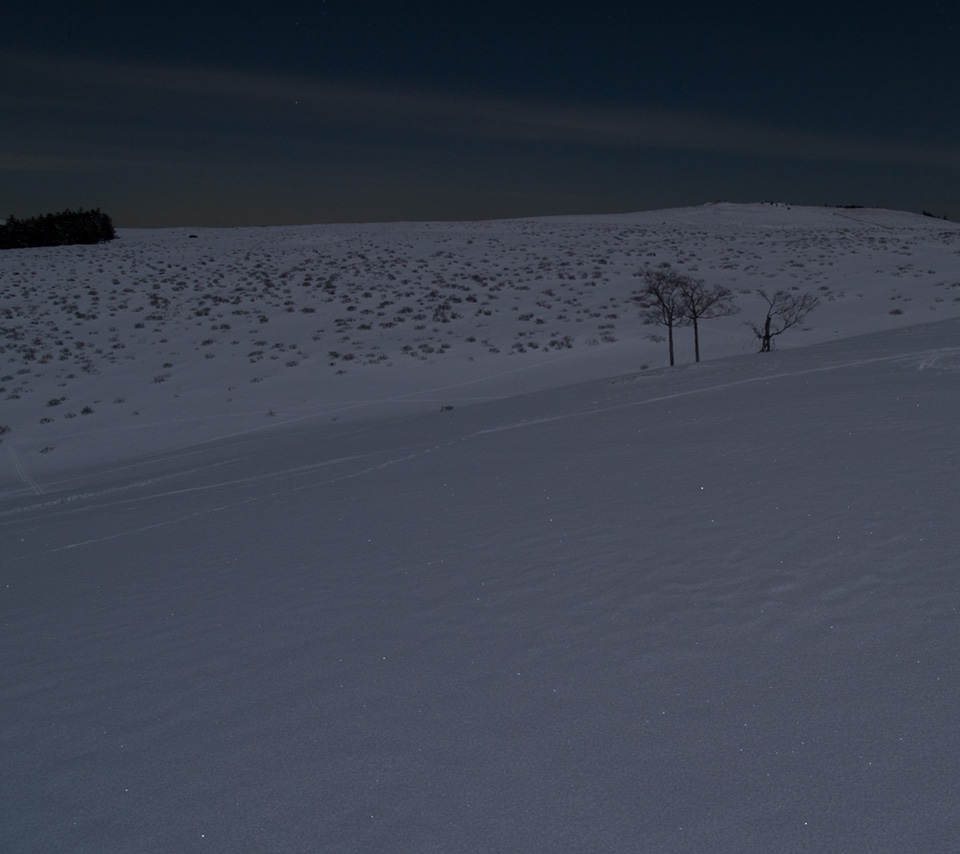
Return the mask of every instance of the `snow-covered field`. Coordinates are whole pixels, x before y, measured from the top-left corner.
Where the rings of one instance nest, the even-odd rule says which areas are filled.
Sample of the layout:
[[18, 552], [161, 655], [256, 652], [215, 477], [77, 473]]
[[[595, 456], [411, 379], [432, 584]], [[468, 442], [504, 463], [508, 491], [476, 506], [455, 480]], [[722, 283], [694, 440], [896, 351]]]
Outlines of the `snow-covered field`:
[[[0, 252], [0, 598], [3, 663], [0, 685], [0, 850], [50, 852], [582, 852], [954, 852], [960, 834], [960, 612], [960, 430], [960, 225], [891, 211], [720, 204], [678, 211], [499, 222], [123, 232], [111, 245]], [[629, 298], [642, 268], [664, 263], [734, 290], [741, 314], [702, 324], [703, 363], [692, 365], [692, 335], [678, 330], [678, 368], [669, 369], [662, 329], [640, 324]], [[759, 289], [795, 288], [821, 297], [819, 308], [761, 357], [744, 322], [763, 318]]]

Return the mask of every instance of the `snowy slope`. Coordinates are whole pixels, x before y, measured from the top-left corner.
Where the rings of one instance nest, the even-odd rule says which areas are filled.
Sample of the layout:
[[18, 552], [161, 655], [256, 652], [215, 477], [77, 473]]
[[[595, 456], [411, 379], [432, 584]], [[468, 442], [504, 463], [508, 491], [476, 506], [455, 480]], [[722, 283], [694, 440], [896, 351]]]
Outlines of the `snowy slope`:
[[[615, 327], [632, 345], [576, 345], [550, 358], [488, 354], [481, 369], [452, 350], [431, 365], [412, 359], [338, 373], [324, 364], [308, 375], [329, 395], [202, 444], [187, 444], [189, 417], [164, 419], [112, 455], [56, 423], [58, 450], [40, 455], [19, 426], [3, 437], [12, 469], [0, 498], [0, 623], [3, 646], [0, 849], [15, 851], [337, 851], [953, 852], [960, 825], [956, 710], [959, 706], [957, 516], [960, 321], [949, 284], [957, 280], [957, 231], [900, 213], [857, 212], [911, 255], [917, 275], [900, 274], [853, 239], [833, 256], [840, 280], [797, 279], [804, 290], [828, 283], [832, 294], [793, 341], [813, 346], [737, 356], [744, 329], [718, 321], [704, 349], [723, 358], [670, 370], [636, 370], [636, 352], [660, 366], [667, 355], [623, 314]], [[778, 285], [790, 223], [834, 216], [833, 212], [731, 207], [661, 214], [679, 234], [713, 215], [761, 259], [750, 287]], [[349, 378], [370, 393], [377, 370], [395, 383], [348, 413]], [[556, 260], [597, 218], [570, 226], [550, 256]], [[181, 343], [192, 334], [185, 307], [164, 328]], [[162, 413], [173, 376], [141, 399]], [[20, 403], [51, 394], [34, 369]], [[276, 391], [306, 363], [253, 384]], [[89, 436], [118, 436], [98, 407]], [[632, 257], [611, 280], [629, 294]], [[199, 382], [217, 357], [181, 368]], [[539, 221], [522, 225], [540, 235], [566, 221]], [[507, 317], [494, 330], [506, 344], [517, 322]], [[129, 366], [100, 363], [99, 382]], [[510, 232], [517, 223], [461, 226]], [[210, 388], [206, 414], [223, 407]], [[703, 254], [713, 237], [690, 238]]]
[[[410, 409], [413, 401], [426, 399], [431, 407], [500, 396], [667, 364], [664, 329], [641, 324], [629, 295], [640, 286], [637, 271], [663, 263], [735, 290], [741, 314], [702, 324], [704, 359], [752, 352], [756, 345], [743, 321], [760, 321], [766, 308], [756, 289], [794, 288], [819, 295], [824, 306], [777, 342], [780, 347], [796, 346], [960, 315], [960, 225], [926, 217], [888, 211], [717, 204], [698, 208], [624, 215], [465, 223], [430, 223], [255, 229], [133, 231], [104, 246], [9, 251], [0, 254], [0, 421], [25, 470], [39, 475], [92, 462], [106, 462], [307, 417], [350, 418]], [[0, 488], [24, 481], [8, 454], [0, 454]], [[678, 362], [693, 361], [692, 335], [678, 332]]]

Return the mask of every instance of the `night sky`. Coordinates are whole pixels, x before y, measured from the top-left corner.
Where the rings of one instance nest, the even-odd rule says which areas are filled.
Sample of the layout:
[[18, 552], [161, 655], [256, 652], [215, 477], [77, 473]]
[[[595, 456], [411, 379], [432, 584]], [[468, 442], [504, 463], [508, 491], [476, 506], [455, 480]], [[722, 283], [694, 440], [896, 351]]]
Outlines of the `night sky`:
[[960, 220], [960, 7], [957, 3], [735, 2], [482, 2], [313, 2], [121, 4], [50, 1], [6, 8], [0, 28], [0, 214], [23, 217], [66, 208], [103, 208], [119, 226], [252, 225], [354, 221], [493, 218], [566, 213], [603, 213], [697, 204], [716, 200], [869, 205], [930, 212]]

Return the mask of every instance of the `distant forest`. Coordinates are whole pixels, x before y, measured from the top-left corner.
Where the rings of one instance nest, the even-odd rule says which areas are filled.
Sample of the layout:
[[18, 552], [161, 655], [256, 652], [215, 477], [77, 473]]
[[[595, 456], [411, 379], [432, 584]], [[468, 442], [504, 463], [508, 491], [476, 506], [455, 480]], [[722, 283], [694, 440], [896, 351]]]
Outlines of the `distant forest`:
[[116, 238], [116, 233], [110, 217], [98, 209], [87, 211], [79, 210], [46, 214], [22, 220], [11, 215], [0, 227], [0, 249], [6, 249], [81, 244], [92, 244], [106, 242]]

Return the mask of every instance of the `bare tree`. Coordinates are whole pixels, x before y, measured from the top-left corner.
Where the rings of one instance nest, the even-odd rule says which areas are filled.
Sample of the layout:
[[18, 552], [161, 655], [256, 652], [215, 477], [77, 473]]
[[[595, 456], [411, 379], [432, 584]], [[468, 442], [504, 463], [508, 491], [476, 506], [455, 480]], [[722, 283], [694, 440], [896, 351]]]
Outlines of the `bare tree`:
[[666, 326], [668, 333], [670, 367], [675, 365], [673, 331], [674, 327], [685, 325], [689, 322], [683, 312], [681, 293], [682, 275], [667, 267], [658, 269], [649, 268], [636, 275], [642, 276], [645, 283], [643, 290], [633, 292], [632, 298], [640, 308], [640, 315], [645, 323]]
[[809, 292], [799, 295], [783, 290], [778, 290], [771, 296], [762, 289], [757, 292], [767, 302], [768, 310], [763, 325], [758, 325], [751, 322], [747, 323], [761, 343], [760, 352], [768, 352], [772, 349], [773, 338], [799, 323], [819, 305], [820, 299]]
[[730, 289], [719, 285], [709, 289], [705, 287], [703, 280], [680, 275], [678, 287], [680, 293], [681, 309], [682, 315], [693, 325], [695, 348], [695, 361], [700, 362], [699, 333], [699, 320], [710, 319], [736, 314], [740, 309], [733, 303], [733, 295]]

